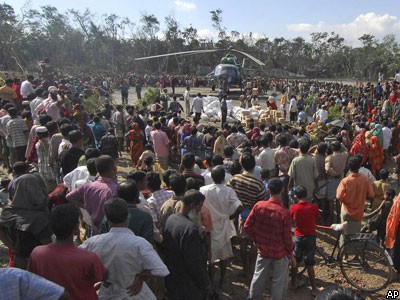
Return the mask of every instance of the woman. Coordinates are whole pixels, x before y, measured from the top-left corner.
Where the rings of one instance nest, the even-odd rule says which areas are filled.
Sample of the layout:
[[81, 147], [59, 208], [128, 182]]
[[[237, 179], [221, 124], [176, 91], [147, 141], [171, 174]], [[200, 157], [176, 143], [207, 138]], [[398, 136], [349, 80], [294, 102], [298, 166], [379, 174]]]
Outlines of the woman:
[[375, 177], [377, 172], [378, 171], [382, 168], [383, 164], [383, 149], [379, 141], [378, 137], [374, 136], [371, 136], [369, 140], [369, 149], [370, 147], [369, 154], [369, 162], [371, 165], [371, 172]]
[[383, 145], [383, 135], [382, 126], [380, 124], [376, 124], [372, 132], [372, 135], [377, 137], [379, 139], [380, 145]]
[[256, 143], [256, 139], [261, 136], [261, 131], [259, 127], [254, 127], [252, 131], [251, 140], [253, 145], [257, 144]]
[[364, 165], [368, 158], [369, 147], [368, 147], [366, 143], [365, 138], [366, 129], [364, 128], [363, 128], [360, 133], [356, 136], [353, 142], [353, 144], [350, 150], [350, 154], [354, 156], [355, 155], [360, 154], [362, 157], [362, 165]]
[[131, 125], [132, 129], [125, 135], [129, 138], [130, 144], [130, 153], [131, 161], [133, 165], [133, 167], [136, 167], [140, 157], [144, 151], [144, 136], [143, 131], [139, 128], [139, 124], [135, 122]]

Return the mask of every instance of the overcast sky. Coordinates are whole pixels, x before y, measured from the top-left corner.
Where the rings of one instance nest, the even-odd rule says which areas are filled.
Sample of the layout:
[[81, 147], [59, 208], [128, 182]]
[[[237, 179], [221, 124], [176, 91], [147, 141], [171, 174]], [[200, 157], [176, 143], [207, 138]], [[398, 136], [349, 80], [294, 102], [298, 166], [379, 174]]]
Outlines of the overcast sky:
[[160, 22], [163, 30], [164, 17], [172, 14], [183, 28], [191, 24], [197, 29], [200, 36], [204, 38], [216, 38], [216, 31], [211, 27], [210, 11], [219, 8], [223, 10], [222, 17], [222, 24], [229, 34], [233, 30], [247, 34], [251, 31], [255, 37], [266, 37], [270, 38], [281, 37], [289, 39], [299, 36], [309, 39], [310, 32], [334, 31], [346, 39], [347, 44], [357, 45], [357, 38], [366, 33], [372, 34], [380, 39], [387, 34], [394, 33], [400, 42], [400, 0], [288, 0], [284, 1], [258, 0], [249, 1], [233, 0], [131, 0], [106, 1], [102, 0], [70, 0], [66, 1], [54, 0], [8, 0], [4, 1], [12, 6], [18, 15], [23, 7], [37, 8], [44, 5], [51, 5], [57, 7], [61, 13], [71, 8], [82, 11], [88, 8], [98, 16], [113, 13], [122, 17], [127, 17], [133, 22], [138, 24], [142, 14], [154, 14]]

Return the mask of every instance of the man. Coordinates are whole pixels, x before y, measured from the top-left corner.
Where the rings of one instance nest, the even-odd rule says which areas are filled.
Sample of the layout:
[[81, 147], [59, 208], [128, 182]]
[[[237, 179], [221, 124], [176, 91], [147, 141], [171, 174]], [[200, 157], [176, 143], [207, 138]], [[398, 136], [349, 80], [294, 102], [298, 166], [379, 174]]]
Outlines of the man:
[[168, 89], [164, 88], [160, 96], [160, 100], [162, 105], [163, 110], [166, 112], [168, 109], [168, 105], [169, 97], [167, 93], [168, 91]]
[[248, 217], [244, 225], [245, 230], [256, 245], [258, 252], [255, 270], [250, 287], [248, 299], [255, 300], [259, 300], [263, 299], [263, 294], [267, 280], [269, 279], [271, 269], [272, 271], [272, 282], [271, 295], [273, 300], [282, 300], [287, 286], [288, 274], [288, 265], [290, 261], [295, 268], [297, 262], [293, 256], [293, 244], [292, 239], [290, 213], [283, 205], [281, 195], [283, 188], [283, 182], [278, 178], [272, 178], [269, 182], [268, 187], [271, 197], [268, 201], [261, 201], [255, 204]]
[[190, 92], [190, 86], [187, 86], [185, 91], [183, 95], [184, 100], [185, 104], [185, 110], [187, 117], [190, 113], [191, 104], [190, 102], [191, 100], [189, 92]]
[[123, 150], [124, 144], [124, 138], [127, 128], [127, 124], [125, 116], [122, 105], [116, 105], [116, 110], [113, 114], [110, 120], [115, 130], [115, 136], [117, 137], [119, 150], [119, 155], [121, 158], [122, 154], [121, 151]]
[[193, 128], [191, 129], [191, 133], [190, 135], [185, 137], [182, 143], [182, 150], [184, 150], [183, 154], [184, 153], [193, 153], [196, 157], [200, 157], [202, 160], [204, 157], [204, 145], [198, 135], [198, 130], [197, 128]]
[[50, 215], [49, 221], [52, 230], [56, 237], [55, 242], [51, 244], [37, 247], [33, 250], [29, 260], [28, 270], [66, 288], [66, 290], [72, 299], [82, 300], [91, 299], [98, 299], [94, 285], [97, 283], [106, 279], [106, 270], [99, 258], [96, 254], [83, 249], [77, 248], [74, 243], [74, 235], [79, 234], [79, 211], [73, 204], [64, 204], [54, 208]]
[[75, 169], [78, 165], [79, 160], [85, 153], [83, 149], [83, 143], [84, 145], [83, 137], [82, 133], [78, 130], [73, 130], [68, 133], [68, 137], [69, 141], [73, 146], [67, 150], [60, 153], [60, 160], [61, 164], [62, 174], [65, 175], [69, 173]]
[[0, 299], [30, 300], [30, 299], [53, 300], [66, 300], [70, 298], [63, 287], [56, 284], [30, 272], [16, 268], [0, 268]]
[[103, 208], [105, 201], [117, 195], [117, 168], [114, 161], [110, 156], [102, 155], [96, 159], [96, 168], [100, 176], [93, 182], [88, 183], [69, 193], [67, 196], [67, 201], [74, 203], [80, 207], [86, 209], [89, 213], [92, 224], [92, 228], [93, 234], [99, 234], [100, 226], [104, 216]]
[[118, 140], [114, 134], [114, 129], [110, 128], [106, 134], [101, 138], [100, 142], [99, 149], [103, 155], [107, 155], [111, 156], [114, 160], [118, 158]]
[[211, 162], [210, 171], [208, 171], [208, 170], [202, 173], [202, 177], [203, 176], [205, 181], [205, 185], [208, 185], [213, 183], [214, 182], [212, 178], [211, 170], [213, 167], [222, 166], [224, 167], [225, 171], [225, 175], [223, 183], [226, 184], [232, 177], [233, 176], [229, 173], [224, 165], [224, 159], [219, 155], [217, 154], [213, 156]]
[[319, 174], [315, 158], [308, 154], [310, 146], [310, 142], [305, 138], [301, 138], [298, 140], [300, 151], [300, 156], [293, 159], [290, 165], [288, 173], [289, 177], [288, 190], [290, 191], [293, 186], [297, 186], [299, 185], [304, 186], [307, 190], [307, 200], [311, 200], [318, 184], [317, 179]]
[[100, 118], [97, 116], [95, 116], [91, 122], [90, 120], [87, 124], [87, 126], [91, 129], [93, 136], [95, 140], [95, 145], [98, 150], [100, 146], [100, 142], [102, 138], [106, 133], [107, 131], [106, 129], [100, 121]]
[[355, 234], [360, 232], [361, 228], [361, 221], [364, 214], [364, 211], [366, 199], [373, 200], [374, 198], [374, 192], [371, 184], [367, 177], [359, 173], [359, 171], [361, 164], [359, 157], [350, 157], [348, 164], [351, 173], [341, 181], [337, 189], [336, 195], [336, 199], [338, 199], [342, 205], [341, 208], [341, 223], [347, 221], [347, 226], [343, 233], [346, 234]]
[[325, 105], [322, 105], [317, 111], [315, 114], [315, 122], [319, 122], [320, 121], [324, 122], [328, 117], [328, 112]]
[[126, 81], [121, 81], [119, 88], [120, 88], [121, 96], [121, 100], [122, 106], [126, 106], [128, 103], [129, 86], [124, 82]]
[[290, 121], [292, 124], [296, 122], [297, 112], [298, 110], [296, 96], [295, 98], [294, 94], [290, 100], [289, 108], [290, 116]]
[[223, 124], [227, 123], [226, 122], [228, 112], [227, 99], [227, 95], [223, 95], [221, 99], [220, 99], [221, 117], [221, 128], [223, 128]]
[[155, 122], [154, 126], [155, 130], [151, 131], [150, 135], [153, 142], [154, 147], [154, 151], [156, 155], [156, 157], [159, 161], [160, 165], [163, 170], [167, 170], [168, 168], [169, 146], [169, 140], [167, 134], [161, 130], [161, 123], [159, 122]]
[[44, 101], [43, 105], [45, 108], [46, 113], [51, 117], [53, 121], [58, 122], [61, 118], [61, 107], [63, 106], [64, 102], [63, 98], [58, 94], [58, 89], [54, 86], [50, 86], [48, 89], [49, 94], [48, 98]]
[[125, 200], [118, 198], [113, 198], [106, 201], [104, 205], [104, 210], [107, 220], [111, 227], [110, 232], [95, 236], [85, 241], [80, 247], [96, 253], [102, 261], [108, 272], [107, 279], [112, 285], [102, 285], [99, 291], [99, 299], [155, 299], [155, 296], [144, 281], [147, 276], [153, 276], [165, 277], [170, 273], [153, 248], [151, 244], [144, 239], [135, 235], [127, 226], [129, 213], [128, 206]]
[[155, 221], [154, 216], [154, 211], [156, 211], [156, 205], [149, 202], [149, 206], [153, 212], [152, 215], [153, 217], [153, 221], [158, 223], [154, 223], [156, 229], [156, 226], [162, 234], [164, 230], [166, 222], [169, 216], [173, 214], [175, 210], [175, 207], [179, 201], [182, 201], [184, 195], [186, 190], [186, 178], [181, 174], [175, 173], [177, 174], [172, 174], [169, 178], [169, 184], [171, 188], [174, 193], [174, 195], [162, 205]]
[[[15, 253], [13, 264], [14, 267], [18, 267], [22, 269], [26, 269], [29, 257], [32, 251], [36, 246], [51, 243], [51, 232], [48, 221], [49, 216], [48, 205], [49, 200], [47, 190], [45, 183], [38, 173], [27, 173], [28, 169], [26, 164], [20, 162], [13, 165], [17, 175], [9, 185], [11, 204], [2, 209], [0, 220], [0, 238], [6, 246], [10, 248]], [[9, 233], [12, 233], [10, 239]]]
[[11, 118], [7, 123], [6, 128], [7, 134], [7, 138], [10, 143], [10, 160], [11, 164], [12, 164], [18, 161], [25, 161], [25, 154], [28, 141], [29, 129], [24, 120], [19, 116], [18, 117], [18, 112], [16, 108], [12, 107], [8, 111]]
[[384, 159], [386, 159], [388, 154], [388, 150], [392, 139], [392, 132], [390, 128], [388, 126], [388, 121], [386, 120], [385, 119], [382, 123], [383, 127], [382, 131], [383, 135], [383, 143], [382, 147], [384, 152]]
[[35, 93], [35, 89], [33, 88], [32, 83], [34, 79], [34, 76], [32, 75], [28, 75], [26, 80], [21, 83], [21, 89], [20, 87], [21, 93], [21, 95], [24, 100], [27, 100], [28, 96], [33, 93]]
[[261, 145], [264, 149], [263, 150], [258, 156], [256, 159], [258, 165], [263, 169], [268, 170], [271, 178], [276, 176], [276, 170], [274, 158], [275, 156], [275, 149], [271, 149], [271, 144], [273, 140], [273, 135], [270, 133], [266, 133], [268, 134], [263, 135], [260, 140]]
[[183, 108], [181, 104], [177, 101], [177, 96], [174, 95], [173, 98], [173, 102], [171, 102], [168, 110], [169, 111], [173, 113], [176, 113], [183, 112]]
[[36, 152], [38, 157], [38, 168], [40, 176], [42, 177], [46, 184], [48, 193], [52, 192], [55, 188], [57, 184], [55, 179], [55, 175], [52, 169], [48, 160], [50, 155], [49, 150], [49, 143], [48, 132], [47, 128], [43, 126], [36, 127], [36, 133], [38, 137], [39, 141], [35, 145]]
[[165, 261], [167, 266], [171, 273], [166, 279], [167, 295], [169, 299], [187, 299], [200, 300], [205, 298], [210, 290], [210, 282], [207, 271], [205, 257], [198, 226], [190, 219], [190, 214], [203, 204], [204, 199], [204, 195], [195, 190], [188, 190], [182, 200], [183, 205], [180, 211], [170, 216], [167, 220], [164, 232], [164, 245]]
[[197, 97], [196, 96], [193, 100], [192, 111], [196, 112], [195, 113], [195, 119], [196, 117], [199, 121], [201, 118], [201, 112], [204, 112], [203, 103], [203, 99], [201, 93], [199, 93], [198, 92]]
[[[153, 244], [154, 233], [153, 228], [153, 222], [152, 218], [150, 214], [138, 208], [136, 205], [140, 203], [139, 196], [139, 192], [138, 188], [136, 184], [133, 180], [128, 180], [118, 185], [117, 189], [117, 193], [118, 197], [126, 201], [128, 205], [128, 209], [129, 213], [127, 227], [135, 233], [135, 235], [146, 239], [149, 243]], [[109, 232], [110, 228], [111, 228], [109, 222], [105, 219], [103, 219], [101, 229], [101, 233]]]
[[[327, 176], [328, 181], [326, 190], [326, 201], [322, 207], [323, 213], [323, 220], [331, 224], [334, 222], [334, 200], [336, 196], [336, 191], [338, 186], [340, 182], [343, 177], [345, 168], [347, 164], [348, 154], [347, 150], [339, 141], [335, 141], [331, 143], [332, 147], [333, 153], [325, 158], [325, 169]], [[339, 213], [339, 209], [335, 210]]]
[[0, 87], [0, 98], [3, 99], [10, 101], [10, 103], [14, 105], [16, 104], [17, 96], [16, 92], [12, 87], [14, 80], [9, 78], [10, 79], [6, 79], [5, 84], [4, 86]]
[[[234, 256], [233, 255], [231, 241], [232, 229], [230, 220], [237, 216], [242, 209], [242, 205], [235, 192], [233, 189], [224, 185], [225, 171], [223, 165], [215, 166], [211, 173], [214, 183], [200, 188], [200, 192], [205, 196], [205, 200], [204, 205], [209, 209], [213, 225], [213, 229], [211, 232], [211, 259], [210, 261], [213, 265], [219, 261], [220, 270], [221, 274], [220, 279], [220, 286], [222, 286], [226, 271], [228, 259]], [[211, 264], [210, 269], [211, 279], [213, 282], [214, 268]]]
[[[244, 170], [242, 173], [234, 175], [228, 182], [227, 186], [231, 187], [236, 193], [243, 206], [243, 211], [241, 212], [239, 224], [239, 229], [241, 237], [240, 245], [240, 249], [243, 266], [243, 271], [246, 272], [250, 271], [250, 268], [255, 261], [256, 257], [256, 248], [252, 246], [250, 253], [247, 249], [247, 246], [252, 244], [249, 237], [244, 230], [243, 226], [246, 219], [253, 206], [259, 201], [264, 200], [265, 192], [265, 188], [263, 182], [254, 176], [255, 160], [251, 154], [245, 154], [241, 156], [240, 163]], [[247, 261], [250, 260], [250, 266]]]
[[44, 100], [43, 96], [44, 90], [41, 88], [37, 88], [35, 92], [36, 96], [36, 98], [31, 101], [30, 104], [30, 108], [32, 115], [33, 121], [34, 119], [34, 124], [37, 125], [39, 124], [39, 113], [38, 115], [39, 110], [43, 107]]
[[182, 158], [181, 168], [183, 168], [183, 172], [182, 173], [185, 178], [191, 178], [195, 179], [199, 187], [205, 186], [204, 185], [204, 177], [194, 171], [195, 163], [196, 163], [195, 156], [193, 153], [186, 153]]
[[240, 145], [248, 140], [245, 134], [239, 133], [238, 128], [235, 126], [234, 125], [231, 129], [231, 133], [228, 135], [226, 139], [228, 143], [232, 146], [235, 151], [236, 151], [237, 147], [241, 146]]
[[[160, 214], [161, 208], [166, 201], [172, 198], [176, 194], [172, 191], [161, 189], [161, 180], [159, 174], [154, 172], [148, 172], [147, 175], [148, 187], [152, 193], [150, 197], [146, 200], [149, 208], [150, 214], [152, 217], [156, 234], [159, 233], [159, 228]], [[176, 189], [175, 183], [176, 185], [176, 178], [172, 178], [172, 183]], [[171, 180], [170, 183], [171, 185]]]

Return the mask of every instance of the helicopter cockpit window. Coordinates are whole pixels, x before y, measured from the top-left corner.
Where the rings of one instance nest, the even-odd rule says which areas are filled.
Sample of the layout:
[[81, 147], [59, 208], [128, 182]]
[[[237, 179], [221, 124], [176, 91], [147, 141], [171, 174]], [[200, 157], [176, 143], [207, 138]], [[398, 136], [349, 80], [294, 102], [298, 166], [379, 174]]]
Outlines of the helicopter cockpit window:
[[215, 68], [215, 74], [213, 75], [218, 76], [224, 75], [227, 76], [237, 77], [239, 76], [237, 68], [229, 66], [225, 66], [219, 65]]

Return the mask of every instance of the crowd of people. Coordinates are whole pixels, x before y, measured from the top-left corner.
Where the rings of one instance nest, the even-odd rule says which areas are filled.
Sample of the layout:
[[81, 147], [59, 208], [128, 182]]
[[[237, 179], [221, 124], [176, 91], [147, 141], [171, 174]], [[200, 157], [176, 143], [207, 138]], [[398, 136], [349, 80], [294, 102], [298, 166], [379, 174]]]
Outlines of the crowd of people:
[[[313, 297], [321, 293], [316, 281], [318, 274], [314, 269], [318, 222], [325, 225], [345, 222], [344, 233], [350, 235], [366, 230], [376, 230], [380, 245], [391, 250], [395, 268], [400, 273], [400, 198], [389, 180], [391, 173], [400, 174], [400, 120], [398, 100], [399, 72], [392, 81], [374, 86], [369, 83], [357, 86], [326, 82], [270, 80], [267, 88], [260, 85], [260, 93], [281, 93], [280, 104], [268, 108], [281, 110], [285, 121], [277, 124], [259, 124], [255, 121], [226, 123], [227, 114], [226, 95], [221, 95], [221, 125], [202, 122], [203, 104], [202, 95], [193, 96], [189, 85], [183, 95], [184, 107], [162, 86], [158, 102], [141, 107], [128, 105], [128, 100], [113, 107], [109, 102], [92, 114], [85, 110], [85, 98], [68, 79], [59, 82], [39, 81], [30, 75], [19, 85], [7, 78], [0, 90], [0, 135], [2, 164], [11, 175], [1, 180], [0, 198], [2, 209], [0, 220], [0, 239], [8, 249], [10, 269], [0, 271], [0, 278], [16, 276], [22, 279], [13, 283], [0, 279], [0, 294], [12, 299], [22, 288], [22, 283], [28, 276], [37, 299], [216, 299], [218, 287], [226, 285], [227, 268], [235, 254], [233, 247], [237, 244], [244, 274], [252, 277], [247, 299], [261, 299], [272, 271], [271, 299], [283, 299], [288, 285], [289, 269], [292, 269], [292, 287], [298, 288], [296, 264], [305, 261]], [[125, 152], [129, 153], [131, 168], [123, 179], [118, 180], [118, 163], [124, 160]], [[332, 123], [328, 116], [331, 109], [339, 110], [343, 116], [343, 123]], [[256, 80], [248, 91], [257, 89]], [[14, 268], [30, 271], [25, 273]]]

